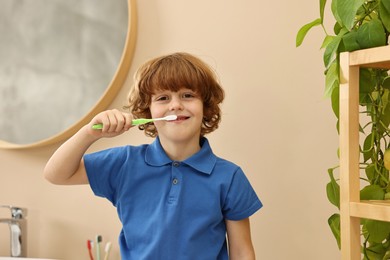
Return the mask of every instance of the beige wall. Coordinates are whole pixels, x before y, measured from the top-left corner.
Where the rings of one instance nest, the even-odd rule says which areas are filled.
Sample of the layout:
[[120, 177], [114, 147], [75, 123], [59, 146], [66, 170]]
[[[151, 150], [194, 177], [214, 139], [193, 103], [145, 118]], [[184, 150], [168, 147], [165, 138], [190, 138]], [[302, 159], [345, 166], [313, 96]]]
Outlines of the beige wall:
[[[223, 121], [220, 128], [208, 137], [216, 153], [241, 165], [263, 202], [265, 207], [251, 218], [253, 239], [258, 259], [307, 259], [326, 260], [339, 258], [339, 252], [327, 224], [327, 218], [336, 211], [327, 201], [324, 187], [328, 181], [327, 168], [337, 164], [336, 150], [338, 145], [334, 116], [331, 111], [329, 100], [323, 99], [324, 80], [323, 75], [321, 43], [322, 34], [319, 28], [312, 32], [301, 48], [295, 49], [295, 35], [300, 26], [318, 16], [318, 3], [309, 0], [295, 1], [268, 1], [246, 0], [242, 1], [210, 0], [185, 1], [173, 0], [138, 1], [139, 24], [136, 50], [130, 74], [144, 61], [155, 56], [176, 51], [186, 51], [199, 55], [216, 68], [227, 94], [223, 107]], [[39, 149], [0, 151], [0, 204], [12, 204], [29, 208], [28, 222], [29, 226], [28, 244], [30, 256], [56, 258], [69, 260], [88, 259], [85, 240], [100, 233], [106, 241], [111, 240], [114, 244], [112, 259], [119, 259], [117, 240], [120, 225], [114, 209], [107, 201], [93, 196], [89, 187], [62, 187], [50, 185], [42, 177], [42, 170], [46, 161], [59, 144]], [[95, 150], [123, 144], [137, 144], [151, 141], [135, 130], [114, 139], [101, 140], [90, 149]], [[8, 229], [0, 226], [0, 255], [8, 255]], [[129, 80], [110, 107], [121, 108], [132, 80]], [[1, 120], [6, 120], [7, 115], [1, 115]], [[6, 214], [1, 210], [0, 217]]]

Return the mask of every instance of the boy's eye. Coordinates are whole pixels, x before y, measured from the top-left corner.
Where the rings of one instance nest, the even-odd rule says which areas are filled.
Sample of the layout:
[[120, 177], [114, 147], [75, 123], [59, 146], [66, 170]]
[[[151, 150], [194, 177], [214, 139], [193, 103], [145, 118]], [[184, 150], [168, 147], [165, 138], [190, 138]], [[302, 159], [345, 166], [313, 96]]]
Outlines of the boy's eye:
[[168, 97], [166, 96], [159, 96], [154, 99], [157, 101], [163, 101], [168, 100]]
[[183, 98], [191, 98], [195, 97], [195, 94], [191, 93], [184, 93], [183, 96]]

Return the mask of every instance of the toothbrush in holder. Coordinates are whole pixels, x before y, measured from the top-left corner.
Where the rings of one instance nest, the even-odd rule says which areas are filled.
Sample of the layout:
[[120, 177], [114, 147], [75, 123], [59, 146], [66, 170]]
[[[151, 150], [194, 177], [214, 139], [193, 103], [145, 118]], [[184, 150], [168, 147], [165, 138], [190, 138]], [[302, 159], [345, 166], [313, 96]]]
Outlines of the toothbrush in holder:
[[107, 242], [105, 246], [105, 255], [104, 260], [108, 260], [109, 259], [109, 255], [111, 247], [111, 242]]
[[87, 246], [90, 259], [90, 260], [94, 260], [92, 252], [93, 245], [93, 241], [91, 240], [87, 240]]
[[96, 259], [99, 260], [100, 260], [100, 244], [102, 241], [102, 237], [101, 235], [97, 235], [96, 238]]
[[[177, 119], [177, 115], [171, 115], [161, 118], [148, 119], [142, 118], [132, 120], [132, 124], [133, 126], [138, 125], [140, 125], [156, 121], [161, 121], [163, 120], [168, 121], [172, 121]], [[103, 128], [103, 124], [94, 124], [92, 127], [92, 129], [99, 130]]]

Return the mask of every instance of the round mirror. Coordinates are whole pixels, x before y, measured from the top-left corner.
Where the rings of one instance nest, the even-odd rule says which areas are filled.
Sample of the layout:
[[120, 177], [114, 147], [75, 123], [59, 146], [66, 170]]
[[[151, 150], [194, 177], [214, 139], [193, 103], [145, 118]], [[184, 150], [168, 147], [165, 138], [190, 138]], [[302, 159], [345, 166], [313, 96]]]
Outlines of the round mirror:
[[32, 1], [18, 0], [1, 0], [0, 15], [0, 33], [2, 40], [0, 48], [0, 111], [0, 148], [28, 148], [46, 145], [61, 141], [71, 136], [97, 113], [104, 109], [110, 104], [125, 81], [130, 65], [134, 49], [136, 29], [136, 15], [135, 0], [65, 0], [36, 0]]

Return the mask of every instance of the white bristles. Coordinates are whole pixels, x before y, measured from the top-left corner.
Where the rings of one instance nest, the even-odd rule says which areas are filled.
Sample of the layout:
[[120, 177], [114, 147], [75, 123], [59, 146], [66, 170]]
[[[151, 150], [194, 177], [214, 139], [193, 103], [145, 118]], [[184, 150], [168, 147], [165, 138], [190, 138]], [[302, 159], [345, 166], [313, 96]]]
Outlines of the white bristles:
[[104, 260], [108, 260], [109, 253], [111, 248], [111, 242], [107, 242], [105, 246], [105, 255]]
[[177, 115], [171, 115], [167, 116], [161, 119], [169, 121], [176, 120], [177, 119]]

